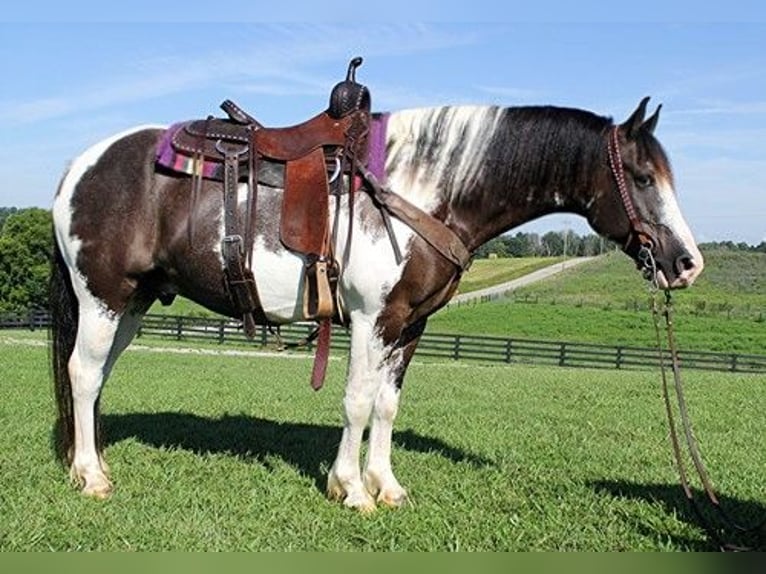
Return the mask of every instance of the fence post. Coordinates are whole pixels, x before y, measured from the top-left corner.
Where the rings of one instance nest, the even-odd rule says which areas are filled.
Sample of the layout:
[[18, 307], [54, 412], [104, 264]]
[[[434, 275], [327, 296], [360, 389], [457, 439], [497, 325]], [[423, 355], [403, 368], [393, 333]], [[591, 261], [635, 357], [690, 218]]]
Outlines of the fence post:
[[734, 372], [737, 370], [737, 365], [738, 355], [736, 354], [732, 354], [731, 357], [731, 371]]
[[224, 319], [220, 319], [218, 325], [218, 344], [223, 344], [225, 340], [225, 321]]
[[559, 362], [559, 366], [565, 366], [566, 358], [566, 343], [561, 341], [560, 345]]
[[261, 341], [261, 345], [262, 347], [266, 347], [268, 340], [268, 334], [266, 325], [264, 324], [265, 325], [261, 325], [261, 338], [260, 336]]
[[457, 335], [454, 340], [453, 351], [453, 358], [454, 360], [458, 360], [460, 355], [460, 350], [461, 336]]
[[513, 340], [511, 339], [507, 339], [506, 343], [505, 356], [505, 360], [508, 364], [509, 363], [511, 362], [512, 352], [512, 346]]
[[179, 342], [182, 338], [183, 326], [183, 319], [181, 316], [177, 316], [176, 319], [176, 338]]
[[619, 345], [616, 349], [616, 368], [619, 369], [621, 368], [623, 360], [623, 348]]

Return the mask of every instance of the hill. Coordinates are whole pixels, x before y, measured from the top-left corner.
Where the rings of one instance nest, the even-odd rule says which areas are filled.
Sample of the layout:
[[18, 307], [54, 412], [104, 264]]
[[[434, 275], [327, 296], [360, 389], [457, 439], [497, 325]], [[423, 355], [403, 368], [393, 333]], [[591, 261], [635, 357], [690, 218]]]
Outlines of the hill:
[[[430, 332], [485, 334], [514, 337], [569, 340], [609, 344], [652, 345], [654, 341], [647, 286], [631, 261], [621, 253], [612, 252], [593, 261], [563, 272], [548, 280], [516, 290], [509, 298], [485, 303], [455, 306], [442, 310], [430, 319], [428, 328]], [[766, 353], [766, 254], [719, 250], [705, 253], [706, 269], [693, 288], [673, 293], [679, 342], [691, 348], [702, 350]]]

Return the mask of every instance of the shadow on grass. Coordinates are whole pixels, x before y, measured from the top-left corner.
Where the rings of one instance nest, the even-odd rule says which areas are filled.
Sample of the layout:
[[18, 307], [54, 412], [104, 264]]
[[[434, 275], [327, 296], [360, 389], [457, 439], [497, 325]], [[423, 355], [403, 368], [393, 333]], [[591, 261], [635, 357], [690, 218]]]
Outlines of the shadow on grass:
[[[730, 545], [729, 550], [739, 549], [743, 550], [766, 551], [766, 507], [762, 502], [743, 500], [718, 494], [719, 508], [714, 507], [703, 491], [692, 489], [692, 494], [695, 501], [694, 505], [688, 500], [680, 484], [638, 484], [625, 481], [594, 481], [588, 484], [595, 492], [609, 495], [615, 498], [639, 500], [659, 503], [667, 513], [705, 532], [704, 540], [676, 535], [669, 536], [674, 543], [694, 551], [710, 551], [721, 550], [723, 545]], [[642, 524], [637, 520], [635, 525], [644, 535], [656, 537], [658, 533], [648, 524]], [[726, 516], [721, 515], [720, 508], [725, 512]]]
[[[313, 479], [319, 490], [324, 490], [327, 471], [334, 460], [341, 435], [341, 428], [333, 426], [275, 421], [242, 415], [226, 415], [220, 418], [209, 418], [187, 413], [165, 412], [159, 413], [109, 414], [101, 417], [107, 445], [131, 438], [158, 448], [180, 448], [199, 454], [224, 453], [255, 460], [267, 465], [269, 457], [276, 456]], [[492, 461], [451, 446], [440, 439], [421, 435], [410, 430], [393, 433], [393, 443], [398, 447], [415, 452], [434, 453], [454, 462], [466, 462], [477, 467], [491, 465]]]

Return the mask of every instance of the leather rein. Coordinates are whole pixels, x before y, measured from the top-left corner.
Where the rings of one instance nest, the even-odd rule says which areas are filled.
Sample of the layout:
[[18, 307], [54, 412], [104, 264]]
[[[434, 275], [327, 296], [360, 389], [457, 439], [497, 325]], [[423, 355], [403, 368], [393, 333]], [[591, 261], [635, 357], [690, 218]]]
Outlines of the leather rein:
[[[646, 232], [647, 226], [640, 221], [627, 188], [624, 169], [619, 150], [618, 127], [614, 126], [610, 133], [607, 146], [610, 167], [631, 226], [631, 232], [626, 243], [626, 247], [633, 241], [639, 241], [638, 262], [645, 276], [650, 281], [650, 306], [652, 314], [661, 376], [663, 398], [669, 429], [670, 438], [676, 466], [682, 488], [689, 504], [709, 538], [714, 541], [721, 551], [752, 551], [758, 548], [737, 545], [723, 540], [720, 527], [716, 527], [703, 511], [690, 486], [674, 411], [667, 371], [667, 354], [670, 358], [670, 368], [673, 374], [673, 392], [688, 452], [708, 500], [727, 527], [740, 534], [751, 534], [760, 533], [758, 547], [763, 545], [763, 529], [766, 519], [752, 525], [744, 526], [732, 518], [721, 505], [702, 459], [701, 453], [691, 425], [682, 381], [674, 327], [672, 297], [669, 289], [664, 290], [664, 302], [661, 310], [658, 301], [658, 269], [653, 253], [653, 243], [650, 235]], [[660, 315], [664, 318], [664, 327], [668, 346], [667, 353], [663, 348], [661, 333], [662, 329]]]

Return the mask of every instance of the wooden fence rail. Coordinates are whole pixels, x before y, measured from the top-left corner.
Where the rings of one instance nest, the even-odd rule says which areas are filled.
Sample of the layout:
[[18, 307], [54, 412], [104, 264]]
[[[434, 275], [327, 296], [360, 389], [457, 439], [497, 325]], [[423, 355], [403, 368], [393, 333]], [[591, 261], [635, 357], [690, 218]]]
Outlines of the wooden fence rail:
[[[660, 362], [657, 349], [646, 347], [615, 346], [570, 342], [494, 337], [490, 336], [426, 333], [422, 337], [416, 353], [420, 356], [472, 361], [540, 364], [574, 367], [630, 369], [656, 368]], [[249, 343], [238, 322], [223, 318], [204, 318], [179, 316], [145, 315], [138, 335], [173, 340], [198, 340], [221, 344], [230, 343]], [[680, 350], [679, 355], [682, 368], [750, 373], [766, 373], [766, 355]], [[303, 343], [313, 330], [312, 323], [297, 323], [280, 327], [278, 336], [262, 326], [258, 328], [255, 343], [263, 347], [293, 346]], [[0, 314], [0, 328], [40, 329], [49, 326], [49, 315], [43, 311], [24, 314]], [[333, 331], [332, 348], [347, 351], [350, 346], [350, 338], [346, 329], [334, 327]], [[303, 347], [311, 351], [314, 345], [309, 342]], [[669, 365], [670, 357], [666, 352], [664, 359]]]

